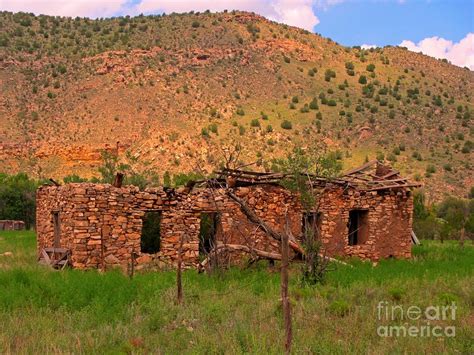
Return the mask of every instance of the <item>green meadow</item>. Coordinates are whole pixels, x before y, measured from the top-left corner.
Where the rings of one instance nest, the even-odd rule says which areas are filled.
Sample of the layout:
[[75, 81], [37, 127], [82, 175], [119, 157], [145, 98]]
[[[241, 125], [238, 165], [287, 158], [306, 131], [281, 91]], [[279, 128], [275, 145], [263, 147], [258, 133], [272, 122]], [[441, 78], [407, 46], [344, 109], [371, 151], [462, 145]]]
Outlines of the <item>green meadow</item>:
[[[35, 354], [58, 353], [95, 354], [243, 354], [279, 354], [283, 352], [283, 329], [280, 302], [279, 267], [271, 268], [265, 261], [246, 269], [233, 268], [209, 275], [190, 270], [183, 274], [184, 304], [175, 304], [175, 273], [171, 271], [139, 273], [132, 279], [117, 271], [103, 273], [77, 270], [54, 271], [37, 264], [35, 233], [22, 232], [0, 232], [0, 354]], [[463, 249], [455, 242], [423, 241], [423, 245], [413, 247], [413, 258], [409, 260], [385, 260], [376, 265], [356, 260], [347, 260], [352, 267], [334, 264], [324, 283], [316, 286], [302, 286], [299, 279], [299, 265], [293, 264], [290, 276], [290, 289], [293, 325], [293, 353], [341, 354], [346, 353], [459, 353], [463, 354], [474, 353], [474, 247], [469, 241]], [[404, 310], [413, 305], [423, 310], [429, 307], [456, 306], [455, 317], [431, 321], [424, 314], [416, 321], [397, 313], [394, 319], [380, 318], [378, 306], [381, 302], [387, 307], [398, 306]], [[379, 336], [379, 326], [406, 326], [425, 326], [455, 329], [455, 335], [429, 336]]]

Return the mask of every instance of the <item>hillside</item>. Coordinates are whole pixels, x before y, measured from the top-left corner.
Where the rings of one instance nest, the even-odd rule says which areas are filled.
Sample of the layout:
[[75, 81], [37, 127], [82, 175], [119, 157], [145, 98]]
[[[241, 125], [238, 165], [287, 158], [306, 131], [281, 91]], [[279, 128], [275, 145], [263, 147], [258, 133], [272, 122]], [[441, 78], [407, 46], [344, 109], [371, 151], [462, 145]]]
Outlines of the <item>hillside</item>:
[[145, 167], [159, 173], [191, 171], [199, 166], [211, 171], [223, 146], [239, 142], [246, 149], [242, 159], [248, 162], [257, 161], [261, 169], [270, 170], [272, 158], [284, 155], [292, 146], [323, 142], [348, 168], [362, 163], [367, 158], [386, 159], [405, 174], [423, 182], [434, 197], [448, 191], [462, 196], [473, 184], [473, 113], [474, 72], [398, 47], [369, 50], [346, 48], [316, 34], [269, 21], [257, 15], [242, 12], [174, 14], [163, 16], [144, 16], [94, 20], [39, 16], [1, 12], [0, 21], [0, 172], [27, 171], [35, 176], [59, 178], [72, 173], [90, 177], [96, 173], [101, 150], [118, 148], [121, 155], [128, 151]]

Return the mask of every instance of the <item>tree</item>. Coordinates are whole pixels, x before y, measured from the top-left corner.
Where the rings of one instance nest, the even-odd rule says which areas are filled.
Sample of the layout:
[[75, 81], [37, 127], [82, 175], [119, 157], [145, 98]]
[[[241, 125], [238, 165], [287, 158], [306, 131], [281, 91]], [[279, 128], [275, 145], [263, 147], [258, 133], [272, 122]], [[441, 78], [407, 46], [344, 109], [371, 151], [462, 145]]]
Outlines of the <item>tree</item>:
[[283, 172], [287, 177], [282, 181], [282, 185], [299, 196], [305, 217], [304, 225], [310, 226], [303, 231], [303, 248], [304, 252], [301, 279], [303, 283], [313, 285], [322, 281], [328, 268], [328, 259], [323, 254], [320, 232], [317, 227], [315, 219], [309, 220], [310, 215], [317, 216], [319, 208], [319, 202], [320, 192], [314, 189], [311, 182], [312, 176], [324, 177], [330, 179], [338, 175], [342, 169], [342, 165], [337, 159], [335, 154], [328, 154], [323, 150], [316, 147], [311, 147], [305, 150], [298, 147], [288, 154], [287, 159], [274, 160], [274, 169], [279, 172]]
[[98, 170], [101, 175], [100, 182], [112, 184], [117, 173], [121, 173], [125, 175], [124, 184], [127, 185], [131, 185], [138, 186], [141, 190], [148, 186], [159, 186], [159, 176], [153, 169], [148, 168], [149, 162], [139, 162], [137, 157], [133, 156], [130, 151], [126, 152], [124, 158], [119, 158], [118, 152], [111, 152], [105, 150], [101, 152], [102, 162], [101, 166], [99, 166]]
[[459, 242], [462, 247], [464, 245], [465, 233], [467, 227], [469, 233], [474, 232], [471, 228], [473, 227], [474, 215], [474, 204], [473, 200], [462, 199], [450, 196], [443, 200], [439, 206], [437, 214], [440, 218], [444, 219], [454, 231], [459, 232]]
[[36, 190], [41, 183], [41, 181], [37, 181], [29, 178], [27, 174], [23, 173], [18, 173], [20, 174], [12, 175], [0, 174], [0, 219], [4, 219], [21, 220], [25, 222], [25, 226], [28, 230], [35, 224], [35, 212], [36, 208], [35, 199]]

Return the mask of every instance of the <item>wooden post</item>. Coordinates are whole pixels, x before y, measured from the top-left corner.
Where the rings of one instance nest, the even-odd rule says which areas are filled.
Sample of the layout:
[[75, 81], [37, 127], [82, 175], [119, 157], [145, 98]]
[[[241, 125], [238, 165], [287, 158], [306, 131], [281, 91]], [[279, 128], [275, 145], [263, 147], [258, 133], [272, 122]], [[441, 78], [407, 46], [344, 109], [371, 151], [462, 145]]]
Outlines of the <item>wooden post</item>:
[[54, 248], [59, 248], [61, 247], [60, 238], [60, 222], [59, 211], [55, 210], [54, 212], [53, 210], [53, 215], [54, 235]]
[[132, 279], [134, 275], [135, 258], [136, 256], [135, 252], [132, 250], [131, 254], [131, 258], [130, 273], [130, 278]]
[[465, 228], [464, 225], [461, 229], [460, 234], [459, 245], [460, 243], [461, 248], [464, 247], [465, 237]]
[[284, 322], [285, 332], [285, 353], [288, 354], [291, 352], [292, 337], [292, 333], [291, 312], [288, 294], [288, 269], [289, 239], [287, 233], [282, 233], [281, 250], [281, 290], [282, 306]]
[[182, 302], [183, 295], [182, 288], [182, 252], [184, 235], [183, 233], [181, 236], [178, 252], [178, 256], [177, 275], [176, 281], [177, 283], [177, 304], [181, 304]]

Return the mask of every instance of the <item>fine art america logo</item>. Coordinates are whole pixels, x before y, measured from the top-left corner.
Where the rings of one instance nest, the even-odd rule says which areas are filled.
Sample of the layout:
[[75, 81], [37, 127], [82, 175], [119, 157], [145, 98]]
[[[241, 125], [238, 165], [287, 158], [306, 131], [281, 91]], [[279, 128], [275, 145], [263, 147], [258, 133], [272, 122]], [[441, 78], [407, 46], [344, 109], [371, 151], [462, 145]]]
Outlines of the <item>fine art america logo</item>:
[[393, 305], [386, 301], [380, 301], [377, 306], [377, 312], [378, 322], [390, 324], [380, 325], [377, 328], [377, 334], [382, 337], [455, 337], [455, 326], [445, 324], [448, 322], [456, 320], [456, 306], [454, 302], [450, 305], [438, 306], [432, 305], [425, 308], [413, 305], [406, 307], [399, 305]]

